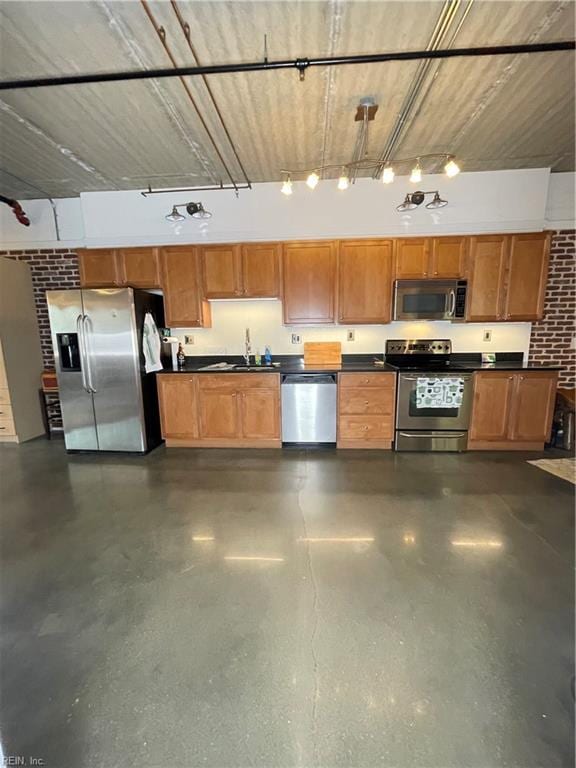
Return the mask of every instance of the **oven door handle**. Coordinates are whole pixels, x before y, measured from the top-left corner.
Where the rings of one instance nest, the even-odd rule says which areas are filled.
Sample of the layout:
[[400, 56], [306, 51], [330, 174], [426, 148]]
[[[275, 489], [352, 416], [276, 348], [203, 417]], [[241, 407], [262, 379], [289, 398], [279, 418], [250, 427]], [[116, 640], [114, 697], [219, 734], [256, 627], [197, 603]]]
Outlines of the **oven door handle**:
[[435, 437], [440, 437], [452, 439], [456, 439], [467, 436], [467, 432], [451, 432], [448, 435], [446, 432], [436, 431], [414, 432], [407, 432], [399, 431], [400, 436], [408, 438]]

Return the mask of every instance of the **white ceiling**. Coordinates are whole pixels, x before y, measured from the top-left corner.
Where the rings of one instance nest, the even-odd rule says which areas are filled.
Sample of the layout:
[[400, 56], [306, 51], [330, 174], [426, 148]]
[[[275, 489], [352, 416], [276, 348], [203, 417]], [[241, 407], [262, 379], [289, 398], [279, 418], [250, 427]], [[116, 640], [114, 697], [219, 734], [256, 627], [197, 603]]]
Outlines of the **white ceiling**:
[[[359, 125], [352, 119], [360, 98], [371, 95], [380, 107], [370, 127], [370, 156], [382, 154], [416, 74], [423, 74], [423, 84], [392, 153], [392, 159], [434, 152], [454, 152], [466, 171], [550, 166], [553, 171], [574, 170], [574, 54], [564, 52], [481, 58], [460, 58], [430, 63], [424, 74], [420, 62], [309, 68], [303, 84], [294, 70], [210, 76], [209, 82], [239, 156], [252, 182], [280, 179], [280, 169], [350, 161]], [[0, 193], [22, 199], [42, 196], [67, 197], [86, 191], [213, 184], [230, 181], [178, 78], [1, 92], [0, 106]], [[190, 24], [192, 41], [201, 64], [262, 60], [266, 33], [269, 59], [274, 59], [421, 49], [428, 47], [441, 14], [451, 10], [453, 17], [440, 47], [459, 47], [569, 39], [574, 37], [574, 2], [455, 0], [444, 2], [357, 2], [353, 0], [261, 2], [201, 2], [176, 0], [182, 15]], [[0, 2], [1, 45], [0, 74], [1, 79], [171, 66], [141, 1], [91, 0], [70, 2]], [[236, 182], [243, 182], [242, 174], [201, 78], [187, 78], [188, 85]], [[195, 64], [170, 2], [154, 0], [148, 6], [161, 25], [179, 66]]]

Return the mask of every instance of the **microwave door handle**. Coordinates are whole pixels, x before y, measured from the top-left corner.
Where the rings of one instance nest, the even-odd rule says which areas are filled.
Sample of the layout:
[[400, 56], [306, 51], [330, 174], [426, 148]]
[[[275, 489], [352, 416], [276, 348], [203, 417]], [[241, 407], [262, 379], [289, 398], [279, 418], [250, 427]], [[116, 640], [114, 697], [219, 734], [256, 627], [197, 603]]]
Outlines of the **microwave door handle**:
[[79, 348], [80, 356], [80, 366], [82, 381], [82, 387], [86, 392], [91, 393], [86, 376], [87, 362], [85, 352], [85, 347], [83, 329], [83, 317], [80, 313], [76, 320], [76, 325]]
[[452, 318], [455, 316], [456, 300], [456, 293], [454, 289], [451, 289], [448, 294], [449, 298], [449, 304], [448, 317]]

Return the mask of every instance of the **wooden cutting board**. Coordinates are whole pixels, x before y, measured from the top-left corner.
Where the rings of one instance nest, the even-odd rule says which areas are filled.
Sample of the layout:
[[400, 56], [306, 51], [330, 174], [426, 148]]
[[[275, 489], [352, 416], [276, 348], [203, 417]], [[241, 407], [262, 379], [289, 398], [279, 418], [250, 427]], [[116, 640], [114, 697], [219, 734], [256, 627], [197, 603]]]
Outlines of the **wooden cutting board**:
[[341, 342], [304, 342], [304, 365], [341, 365]]

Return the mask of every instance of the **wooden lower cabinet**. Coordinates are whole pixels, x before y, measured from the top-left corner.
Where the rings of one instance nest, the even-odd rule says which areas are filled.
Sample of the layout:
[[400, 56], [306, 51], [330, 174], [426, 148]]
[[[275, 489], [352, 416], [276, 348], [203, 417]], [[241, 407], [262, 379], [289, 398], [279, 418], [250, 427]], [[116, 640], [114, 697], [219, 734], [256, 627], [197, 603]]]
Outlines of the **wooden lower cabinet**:
[[394, 437], [394, 427], [396, 384], [396, 374], [387, 372], [379, 373], [344, 373], [339, 375], [338, 390], [338, 425], [337, 448], [391, 449]]
[[167, 447], [281, 447], [280, 420], [280, 377], [277, 373], [223, 374], [175, 374], [159, 374], [158, 385], [163, 434]]
[[556, 392], [558, 375], [557, 371], [535, 371], [527, 370], [521, 372], [499, 371], [483, 371], [474, 373], [474, 393], [468, 444], [468, 450], [541, 450], [550, 437]]

